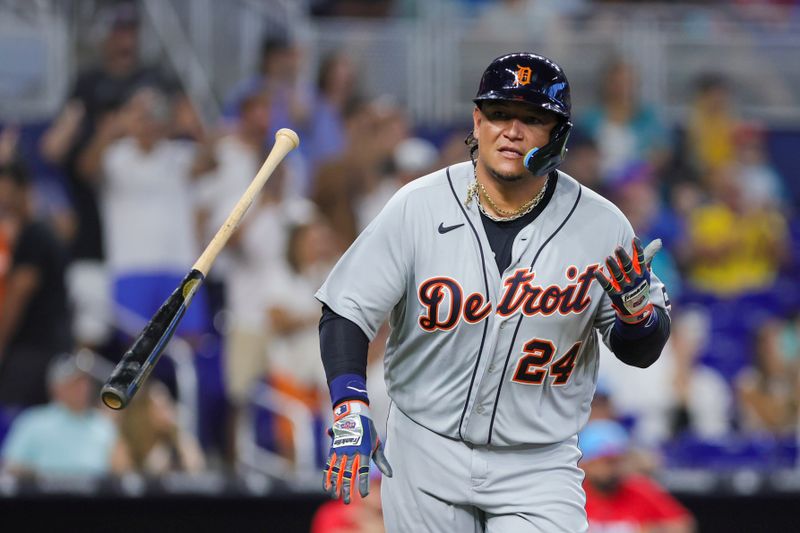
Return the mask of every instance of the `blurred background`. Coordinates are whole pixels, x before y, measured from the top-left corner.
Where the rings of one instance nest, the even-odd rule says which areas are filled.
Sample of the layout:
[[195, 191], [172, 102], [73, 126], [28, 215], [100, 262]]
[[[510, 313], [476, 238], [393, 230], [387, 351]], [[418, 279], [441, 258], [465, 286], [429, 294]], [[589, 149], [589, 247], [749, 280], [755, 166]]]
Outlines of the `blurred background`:
[[[572, 85], [574, 127], [564, 171], [617, 203], [644, 241], [658, 237], [665, 243], [653, 266], [668, 287], [673, 311], [672, 337], [660, 360], [648, 370], [626, 367], [604, 352], [592, 421], [584, 456], [590, 502], [609, 494], [608, 477], [647, 479], [672, 511], [628, 520], [635, 531], [794, 531], [794, 502], [800, 494], [800, 156], [800, 3], [796, 0], [729, 0], [682, 2], [571, 0], [49, 0], [0, 0], [0, 511], [5, 519], [19, 518], [32, 531], [184, 530], [295, 531], [382, 531], [377, 493], [348, 510], [326, 503], [319, 486], [330, 406], [316, 338], [320, 307], [312, 296], [338, 257], [400, 186], [434, 169], [468, 159], [464, 139], [471, 127], [471, 100], [484, 67], [499, 54], [525, 50], [550, 56], [563, 67]], [[128, 409], [116, 413], [99, 406], [97, 391], [136, 334], [191, 266], [256, 172], [281, 126], [297, 130], [302, 144], [275, 173], [219, 259], [147, 384]], [[388, 403], [382, 381], [383, 330], [371, 347], [369, 377], [373, 410], [382, 422]], [[677, 516], [683, 529], [658, 529]]]

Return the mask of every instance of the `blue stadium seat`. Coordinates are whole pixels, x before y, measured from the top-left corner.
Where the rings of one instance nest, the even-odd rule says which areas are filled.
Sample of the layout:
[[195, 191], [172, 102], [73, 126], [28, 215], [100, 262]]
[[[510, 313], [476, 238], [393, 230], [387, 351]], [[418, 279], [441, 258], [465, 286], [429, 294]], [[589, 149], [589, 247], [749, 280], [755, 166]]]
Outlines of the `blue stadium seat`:
[[723, 471], [744, 468], [759, 470], [768, 470], [778, 468], [790, 468], [797, 465], [797, 444], [793, 439], [779, 438], [770, 435], [758, 436], [750, 436], [735, 434], [716, 440], [706, 440], [688, 433], [676, 438], [664, 445], [663, 449], [665, 464], [668, 468], [693, 468], [719, 470]]
[[25, 408], [18, 407], [0, 406], [0, 448], [1, 448], [7, 434], [14, 420]]
[[711, 332], [709, 340], [699, 358], [699, 362], [717, 371], [729, 384], [733, 383], [738, 373], [752, 363], [752, 356], [750, 335], [741, 329], [722, 332]]

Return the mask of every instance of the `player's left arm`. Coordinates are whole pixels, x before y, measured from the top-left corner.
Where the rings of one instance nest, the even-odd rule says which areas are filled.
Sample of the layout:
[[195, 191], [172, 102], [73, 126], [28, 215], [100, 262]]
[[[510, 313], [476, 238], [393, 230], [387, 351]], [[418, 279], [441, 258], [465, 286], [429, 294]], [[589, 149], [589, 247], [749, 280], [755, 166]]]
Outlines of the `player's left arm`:
[[617, 358], [627, 364], [643, 368], [651, 365], [658, 359], [669, 337], [670, 331], [669, 303], [661, 281], [651, 272], [650, 264], [654, 255], [661, 247], [660, 240], [654, 241], [643, 249], [639, 238], [633, 237], [631, 255], [622, 246], [618, 246], [613, 254], [606, 259], [604, 269], [595, 271], [595, 277], [605, 292], [615, 313], [613, 324], [606, 331], [606, 341]]

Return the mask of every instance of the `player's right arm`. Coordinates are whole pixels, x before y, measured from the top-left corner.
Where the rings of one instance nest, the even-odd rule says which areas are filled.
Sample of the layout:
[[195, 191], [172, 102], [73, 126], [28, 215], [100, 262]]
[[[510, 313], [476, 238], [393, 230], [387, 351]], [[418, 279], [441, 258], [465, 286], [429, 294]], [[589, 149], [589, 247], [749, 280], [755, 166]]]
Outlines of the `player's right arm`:
[[315, 296], [323, 303], [323, 315], [320, 321], [320, 345], [334, 413], [334, 421], [330, 432], [332, 439], [328, 460], [323, 475], [323, 488], [334, 498], [342, 497], [346, 504], [353, 498], [357, 477], [359, 493], [362, 497], [369, 493], [369, 462], [372, 458], [384, 475], [391, 476], [391, 468], [383, 455], [382, 447], [369, 413], [366, 379], [367, 356], [369, 344], [390, 311], [405, 298], [413, 264], [413, 254], [409, 236], [414, 232], [406, 214], [407, 190], [403, 189], [392, 198], [375, 220], [366, 228], [340, 260]]

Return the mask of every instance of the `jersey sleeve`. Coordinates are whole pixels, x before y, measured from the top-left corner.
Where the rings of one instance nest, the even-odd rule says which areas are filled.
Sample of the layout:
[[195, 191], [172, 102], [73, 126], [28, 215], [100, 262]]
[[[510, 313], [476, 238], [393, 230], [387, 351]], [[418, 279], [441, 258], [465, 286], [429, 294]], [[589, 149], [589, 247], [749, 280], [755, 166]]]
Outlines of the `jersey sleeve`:
[[[600, 333], [605, 344], [611, 349], [610, 338], [611, 331], [615, 321], [616, 313], [613, 308], [610, 297], [602, 290], [602, 298], [595, 317], [594, 326]], [[669, 317], [670, 308], [670, 304], [666, 289], [663, 283], [658, 277], [655, 271], [651, 270], [650, 277], [650, 300], [653, 305], [662, 308], [665, 312], [666, 316]], [[633, 254], [632, 246], [632, 241], [635, 235], [630, 223], [624, 219], [624, 228], [620, 239], [617, 244], [623, 246], [629, 254]], [[643, 242], [641, 246], [646, 247], [650, 242]], [[608, 251], [608, 255], [613, 254], [613, 248]], [[605, 258], [600, 258], [601, 264]]]
[[390, 312], [404, 297], [413, 262], [413, 248], [409, 238], [413, 231], [412, 217], [408, 216], [408, 194], [401, 189], [386, 205], [380, 213], [364, 230], [340, 259], [315, 297], [339, 315], [352, 321], [372, 340]]

